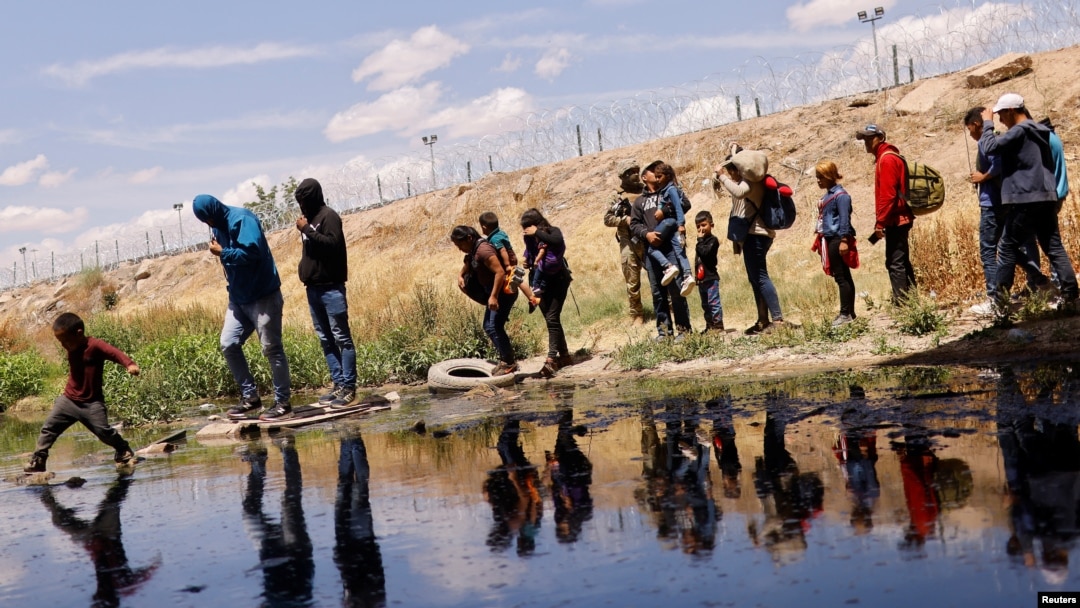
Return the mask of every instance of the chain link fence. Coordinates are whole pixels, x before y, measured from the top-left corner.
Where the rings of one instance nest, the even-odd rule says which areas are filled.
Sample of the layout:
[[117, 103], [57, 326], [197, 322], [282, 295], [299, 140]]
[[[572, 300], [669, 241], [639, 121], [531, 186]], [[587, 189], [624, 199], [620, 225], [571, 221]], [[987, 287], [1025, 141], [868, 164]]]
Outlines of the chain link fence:
[[[474, 181], [493, 171], [513, 171], [666, 137], [691, 132], [806, 105], [961, 70], [1010, 52], [1036, 53], [1080, 43], [1080, 0], [1036, 0], [1012, 4], [998, 3], [942, 5], [934, 15], [899, 18], [876, 29], [876, 40], [868, 38], [850, 46], [789, 57], [756, 57], [729, 71], [679, 86], [644, 91], [632, 97], [540, 111], [500, 122], [500, 132], [467, 143], [439, 144], [412, 154], [348, 163], [322, 185], [329, 201], [340, 213], [368, 209], [455, 184]], [[9, 269], [0, 269], [0, 290], [73, 274], [89, 268], [111, 269], [122, 263], [204, 246], [209, 238], [205, 227], [189, 215], [174, 222], [149, 227], [78, 250], [59, 253], [27, 250]], [[295, 214], [278, 213], [262, 218], [267, 231], [287, 227], [281, 219]]]

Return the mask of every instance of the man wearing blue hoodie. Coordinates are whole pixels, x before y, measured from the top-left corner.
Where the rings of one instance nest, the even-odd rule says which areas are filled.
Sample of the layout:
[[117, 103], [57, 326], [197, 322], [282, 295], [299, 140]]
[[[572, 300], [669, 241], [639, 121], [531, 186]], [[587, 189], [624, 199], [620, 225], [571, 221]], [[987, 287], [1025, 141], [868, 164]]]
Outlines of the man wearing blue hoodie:
[[[1057, 218], [1058, 200], [1058, 187], [1050, 141], [1051, 132], [1047, 127], [1032, 120], [1021, 96], [1013, 92], [1002, 96], [993, 108], [982, 110], [983, 131], [979, 146], [988, 154], [1000, 157], [1002, 165], [1001, 199], [1006, 209], [1005, 223], [999, 244], [995, 295], [999, 316], [1006, 317], [1017, 259], [1022, 259], [1020, 249], [1031, 236], [1035, 236], [1060, 281], [1061, 295], [1065, 308], [1073, 308], [1080, 294], [1072, 263], [1062, 244]], [[995, 112], [1008, 131], [999, 136], [995, 135], [993, 117]]]
[[203, 194], [195, 197], [193, 207], [195, 217], [212, 228], [212, 238], [209, 248], [211, 254], [219, 258], [225, 273], [229, 298], [220, 340], [223, 355], [241, 391], [240, 403], [228, 410], [228, 417], [235, 419], [246, 418], [249, 411], [262, 407], [257, 387], [242, 349], [243, 344], [253, 331], [258, 333], [263, 352], [270, 364], [275, 403], [259, 415], [260, 420], [271, 421], [286, 419], [292, 417], [290, 373], [282, 342], [283, 297], [280, 288], [281, 283], [272, 254], [258, 218], [249, 210], [225, 205], [213, 196]]

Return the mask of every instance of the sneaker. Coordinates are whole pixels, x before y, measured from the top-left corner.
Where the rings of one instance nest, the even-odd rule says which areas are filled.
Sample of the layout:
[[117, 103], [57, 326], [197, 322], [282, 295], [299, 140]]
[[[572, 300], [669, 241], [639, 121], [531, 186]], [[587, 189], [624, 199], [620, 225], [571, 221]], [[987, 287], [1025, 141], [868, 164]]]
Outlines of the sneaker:
[[291, 405], [287, 402], [276, 402], [272, 407], [262, 412], [259, 417], [259, 421], [266, 421], [270, 422], [283, 420], [287, 420], [293, 416]]
[[975, 304], [969, 308], [969, 312], [979, 316], [989, 316], [994, 314], [994, 304], [992, 300], [988, 299], [986, 301]]
[[675, 265], [669, 264], [665, 269], [662, 276], [661, 285], [666, 286], [670, 284], [680, 273], [679, 269]]
[[334, 408], [346, 408], [351, 406], [356, 399], [356, 393], [355, 388], [346, 387], [342, 386], [333, 400], [328, 403], [329, 407]]
[[35, 454], [32, 455], [22, 470], [27, 473], [46, 472], [46, 458]]
[[337, 399], [338, 399], [343, 388], [335, 383], [331, 390], [324, 394], [318, 397], [318, 403], [321, 405], [328, 405]]
[[685, 332], [680, 332], [674, 337], [673, 342], [676, 343], [680, 343], [685, 340], [687, 335], [689, 335]]
[[761, 332], [763, 334], [771, 334], [780, 331], [789, 326], [785, 321], [781, 320], [775, 320], [766, 326]]
[[843, 326], [854, 321], [855, 317], [845, 314], [841, 314], [836, 317], [833, 321], [831, 325], [834, 328]]
[[555, 360], [551, 358], [547, 358], [539, 373], [542, 377], [549, 378], [554, 377], [558, 369], [558, 365]]
[[555, 361], [557, 365], [560, 369], [574, 365], [575, 363], [573, 356], [568, 354], [564, 354], [559, 356]]
[[231, 408], [227, 411], [227, 417], [231, 419], [244, 419], [248, 417], [247, 413], [261, 407], [261, 401], [260, 396], [256, 395], [251, 397], [242, 397], [238, 405]]
[[116, 450], [114, 456], [114, 461], [118, 467], [121, 466], [132, 465], [136, 463], [137, 459], [134, 453], [129, 449], [124, 450]]
[[500, 360], [491, 373], [492, 376], [500, 376], [510, 374], [516, 372], [519, 366], [515, 363], [507, 363]]
[[680, 293], [683, 297], [687, 297], [693, 292], [696, 285], [696, 280], [692, 277], [688, 276], [682, 284], [680, 289]]
[[759, 321], [752, 326], [743, 331], [745, 335], [757, 335], [764, 331], [764, 330], [771, 324], [767, 322], [763, 323]]

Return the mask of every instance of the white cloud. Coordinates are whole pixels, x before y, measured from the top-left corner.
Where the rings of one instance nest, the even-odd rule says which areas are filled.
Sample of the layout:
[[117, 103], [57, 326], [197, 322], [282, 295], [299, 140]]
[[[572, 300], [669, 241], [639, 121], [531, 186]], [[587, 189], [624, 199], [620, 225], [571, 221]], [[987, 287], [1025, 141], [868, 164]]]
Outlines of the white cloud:
[[154, 167], [141, 170], [132, 173], [128, 179], [128, 182], [132, 184], [142, 184], [150, 182], [156, 179], [164, 170], [162, 166], [156, 166]]
[[570, 64], [572, 60], [572, 56], [569, 50], [565, 48], [559, 48], [548, 50], [536, 64], [534, 70], [537, 75], [550, 81], [562, 73]]
[[59, 171], [50, 171], [41, 175], [38, 181], [39, 185], [45, 188], [55, 188], [69, 181], [78, 170], [73, 168], [65, 172]]
[[11, 186], [17, 186], [26, 184], [34, 180], [41, 171], [43, 171], [49, 167], [49, 163], [45, 155], [41, 154], [31, 160], [20, 163], [7, 167], [0, 175], [0, 185]]
[[737, 111], [733, 99], [727, 95], [694, 100], [669, 120], [660, 136], [666, 137], [701, 130], [732, 122], [737, 121]]
[[275, 185], [268, 174], [260, 174], [242, 181], [217, 198], [227, 205], [238, 206], [242, 206], [245, 202], [249, 202], [257, 200], [257, 193], [255, 185], [257, 184], [265, 189], [269, 189]]
[[16, 129], [2, 129], [0, 132], [0, 145], [7, 145], [21, 142], [23, 138], [21, 134]]
[[297, 111], [288, 113], [272, 112], [256, 113], [202, 123], [182, 123], [144, 130], [100, 129], [80, 132], [65, 131], [85, 141], [97, 144], [143, 149], [158, 144], [171, 144], [191, 142], [206, 143], [208, 137], [231, 131], [257, 131], [273, 129], [289, 130], [294, 129], [309, 129], [325, 121], [325, 116], [311, 111]]
[[165, 68], [183, 68], [196, 69], [215, 68], [233, 65], [247, 65], [270, 61], [316, 55], [318, 50], [312, 47], [297, 46], [270, 42], [258, 44], [250, 48], [218, 46], [184, 50], [165, 48], [126, 52], [102, 59], [79, 61], [68, 65], [57, 63], [44, 68], [43, 73], [56, 78], [71, 86], [81, 86], [95, 78], [111, 74], [140, 69]]
[[455, 57], [467, 53], [469, 49], [469, 45], [440, 31], [435, 25], [419, 28], [408, 40], [394, 40], [378, 51], [366, 57], [359, 67], [352, 72], [353, 82], [359, 82], [370, 76], [375, 76], [368, 86], [368, 90], [388, 91], [416, 81], [429, 72], [449, 65]]
[[507, 53], [501, 64], [494, 69], [493, 71], [509, 73], [516, 71], [521, 65], [522, 61], [520, 57], [514, 57], [511, 53]]
[[0, 233], [7, 232], [38, 231], [47, 234], [56, 234], [69, 232], [78, 228], [88, 219], [89, 213], [83, 206], [70, 210], [65, 210], [54, 208], [19, 206], [9, 206], [0, 209]]
[[440, 127], [448, 128], [448, 135], [452, 137], [480, 136], [509, 130], [506, 120], [523, 116], [535, 110], [533, 99], [526, 91], [516, 88], [500, 88], [485, 96], [477, 98], [466, 104], [441, 110], [420, 126], [414, 132]]
[[[838, 25], [850, 21], [855, 18], [857, 13], [862, 10], [871, 11], [870, 5], [864, 0], [812, 0], [808, 2], [792, 5], [785, 11], [790, 27], [796, 31], [805, 32], [817, 27]], [[896, 5], [897, 0], [879, 0], [872, 5], [889, 9]]]
[[390, 92], [369, 103], [359, 103], [335, 115], [324, 130], [326, 137], [334, 143], [387, 130], [396, 131], [414, 127], [432, 112], [442, 94], [440, 82], [431, 82], [420, 88], [404, 87]]

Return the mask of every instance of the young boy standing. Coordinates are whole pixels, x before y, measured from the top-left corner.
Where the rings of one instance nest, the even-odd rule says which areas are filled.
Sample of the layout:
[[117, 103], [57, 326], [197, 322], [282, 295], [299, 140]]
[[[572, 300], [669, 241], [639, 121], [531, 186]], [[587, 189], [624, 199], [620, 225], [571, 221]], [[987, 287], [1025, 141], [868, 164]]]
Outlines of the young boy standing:
[[723, 315], [719, 289], [719, 277], [717, 269], [719, 241], [712, 233], [714, 223], [710, 211], [701, 211], [695, 217], [695, 222], [698, 232], [698, 238], [696, 246], [695, 269], [700, 298], [706, 324], [706, 328], [701, 332], [715, 331], [724, 332]]
[[140, 370], [137, 364], [126, 354], [103, 340], [86, 336], [83, 320], [73, 313], [63, 313], [55, 319], [52, 328], [55, 336], [67, 353], [69, 368], [69, 378], [62, 395], [56, 399], [38, 437], [35, 451], [24, 469], [28, 473], [45, 471], [49, 450], [60, 435], [76, 422], [80, 422], [100, 440], [115, 449], [114, 459], [118, 466], [133, 464], [136, 459], [127, 441], [108, 423], [102, 385], [104, 361], [112, 361], [125, 367], [130, 375], [138, 375]]

